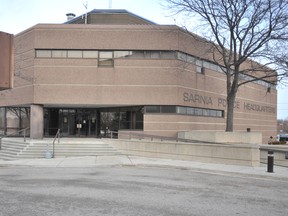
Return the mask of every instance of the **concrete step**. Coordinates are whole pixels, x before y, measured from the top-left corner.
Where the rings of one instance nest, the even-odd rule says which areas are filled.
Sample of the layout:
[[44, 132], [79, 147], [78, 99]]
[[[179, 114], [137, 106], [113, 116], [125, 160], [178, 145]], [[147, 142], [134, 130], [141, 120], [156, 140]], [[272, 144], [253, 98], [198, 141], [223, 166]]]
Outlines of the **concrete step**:
[[[58, 157], [81, 156], [99, 156], [106, 155], [108, 156], [113, 155], [117, 155], [121, 154], [121, 153], [109, 145], [98, 139], [76, 139], [71, 140], [67, 139], [63, 139], [60, 143], [56, 142], [54, 147], [55, 151], [55, 156]], [[39, 141], [31, 140], [25, 143], [24, 141], [18, 140], [7, 140], [2, 144], [4, 145], [0, 153], [0, 159], [10, 160], [22, 158], [44, 158], [47, 150], [47, 145], [50, 152], [52, 153], [53, 145], [52, 146], [53, 140], [43, 140]]]
[[20, 153], [23, 150], [29, 145], [29, 142], [24, 142], [24, 140], [22, 139], [11, 139], [3, 138], [2, 141], [0, 153], [0, 159], [5, 160], [14, 160]]
[[5, 160], [14, 160], [17, 156], [17, 155], [6, 153], [8, 152], [2, 152], [1, 150], [0, 155], [0, 159]]
[[[115, 149], [109, 145], [98, 141], [94, 143], [90, 142], [91, 143], [85, 143], [63, 142], [55, 144], [54, 148], [55, 152], [55, 157], [83, 156], [112, 155], [119, 155], [120, 153]], [[20, 153], [19, 157], [23, 158], [27, 158], [44, 157], [47, 150], [47, 143], [33, 143]], [[49, 142], [48, 147], [49, 150], [52, 154], [53, 145]]]

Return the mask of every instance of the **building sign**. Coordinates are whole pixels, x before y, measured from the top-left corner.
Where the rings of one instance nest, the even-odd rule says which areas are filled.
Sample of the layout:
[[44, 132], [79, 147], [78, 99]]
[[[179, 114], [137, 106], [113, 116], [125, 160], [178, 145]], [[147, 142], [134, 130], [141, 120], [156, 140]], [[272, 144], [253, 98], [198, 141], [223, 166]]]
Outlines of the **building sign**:
[[209, 105], [209, 104], [213, 105], [213, 102], [211, 97], [199, 95], [197, 94], [190, 94], [186, 92], [184, 94], [183, 92], [184, 101], [186, 102], [199, 103], [197, 104]]
[[[184, 102], [196, 105], [212, 105], [217, 106], [222, 109], [227, 107], [227, 100], [223, 98], [216, 98], [216, 99], [211, 97], [198, 94], [188, 93], [189, 92], [184, 92], [183, 95], [183, 100]], [[238, 109], [243, 108], [244, 110], [260, 112], [272, 113], [276, 113], [276, 108], [274, 107], [263, 105], [248, 103], [244, 102], [243, 104], [239, 101], [235, 101], [234, 106], [234, 108]]]
[[0, 83], [0, 90], [11, 88], [12, 88], [13, 77], [14, 73], [14, 61], [13, 54], [14, 56], [13, 49], [13, 35], [4, 32], [0, 32], [0, 78], [1, 76]]

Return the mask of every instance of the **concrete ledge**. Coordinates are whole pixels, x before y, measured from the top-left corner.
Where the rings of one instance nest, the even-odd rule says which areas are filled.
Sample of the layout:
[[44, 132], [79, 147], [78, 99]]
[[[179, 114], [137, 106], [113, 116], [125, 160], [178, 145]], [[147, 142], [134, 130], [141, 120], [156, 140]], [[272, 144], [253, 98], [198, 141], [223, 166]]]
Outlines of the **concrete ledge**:
[[104, 141], [116, 148], [124, 154], [137, 156], [157, 158], [173, 159], [182, 160], [187, 160], [201, 162], [212, 163], [227, 164], [231, 165], [254, 166], [260, 166], [260, 151], [258, 145], [242, 145], [238, 144], [233, 145], [215, 144], [203, 144], [201, 143], [195, 144], [171, 142], [154, 142], [142, 140], [130, 140], [108, 139]]
[[178, 137], [181, 138], [195, 140], [199, 140], [209, 142], [224, 143], [228, 143], [235, 144], [233, 143], [254, 144], [261, 144], [262, 142], [262, 133], [258, 132], [232, 132], [212, 131], [180, 131], [182, 132], [178, 132]]

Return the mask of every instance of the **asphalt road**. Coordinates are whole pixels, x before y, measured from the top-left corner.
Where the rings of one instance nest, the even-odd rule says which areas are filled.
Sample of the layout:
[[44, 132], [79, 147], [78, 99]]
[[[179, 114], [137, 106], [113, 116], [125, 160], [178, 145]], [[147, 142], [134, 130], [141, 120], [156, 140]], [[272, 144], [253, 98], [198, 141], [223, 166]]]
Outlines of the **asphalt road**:
[[183, 169], [140, 167], [116, 167], [69, 168], [48, 168], [26, 167], [0, 167], [0, 216], [31, 216], [36, 215], [43, 216], [50, 215], [69, 216], [89, 215], [138, 216], [176, 216], [211, 215], [215, 216], [234, 215], [257, 215], [266, 216], [288, 215], [288, 183], [282, 180], [252, 177], [242, 175], [220, 174], [215, 174]]

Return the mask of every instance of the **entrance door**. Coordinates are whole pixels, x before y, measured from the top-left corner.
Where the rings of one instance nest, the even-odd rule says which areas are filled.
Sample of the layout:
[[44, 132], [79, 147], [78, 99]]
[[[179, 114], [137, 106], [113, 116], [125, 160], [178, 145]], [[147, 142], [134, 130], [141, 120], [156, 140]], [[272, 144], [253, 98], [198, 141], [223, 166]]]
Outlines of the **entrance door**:
[[89, 115], [86, 114], [81, 112], [77, 112], [76, 115], [77, 132], [77, 135], [80, 136], [88, 136], [89, 128]]
[[59, 127], [59, 109], [49, 109], [48, 116], [49, 116], [48, 127], [48, 135], [51, 136], [55, 136], [55, 134], [56, 134]]
[[77, 109], [76, 112], [76, 118], [77, 136], [96, 136], [97, 132], [97, 121], [96, 110], [84, 109]]

